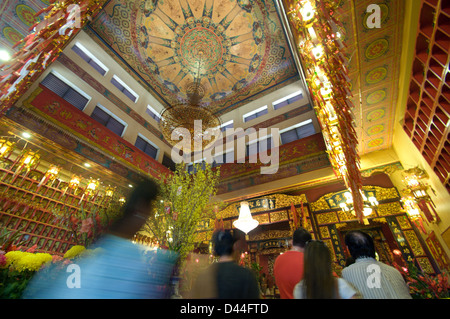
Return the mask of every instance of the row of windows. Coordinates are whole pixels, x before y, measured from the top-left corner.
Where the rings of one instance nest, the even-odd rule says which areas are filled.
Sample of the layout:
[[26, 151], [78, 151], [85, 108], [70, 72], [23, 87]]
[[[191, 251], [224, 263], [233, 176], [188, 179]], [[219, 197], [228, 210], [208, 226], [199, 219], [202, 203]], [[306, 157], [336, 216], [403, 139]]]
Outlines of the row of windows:
[[[293, 103], [303, 98], [303, 95], [301, 91], [298, 91], [280, 99], [272, 103], [274, 110], [277, 110], [285, 106]], [[264, 115], [268, 113], [268, 109], [267, 105], [247, 113], [243, 115], [243, 118], [244, 122], [247, 122], [257, 118]]]
[[[55, 72], [48, 74], [41, 83], [69, 103], [75, 107], [82, 111], [86, 106], [91, 98], [75, 86]], [[91, 115], [92, 118], [109, 129], [116, 134], [122, 136], [127, 126], [128, 125], [101, 105], [97, 105]], [[78, 42], [71, 48], [77, 54], [100, 74], [103, 76], [110, 70], [83, 46]], [[309, 135], [314, 134], [314, 127], [310, 124], [281, 133], [281, 143], [283, 144]], [[153, 158], [157, 158], [159, 150], [155, 145], [141, 136], [137, 136], [135, 146]], [[114, 75], [111, 80], [112, 84], [133, 102], [136, 102], [139, 96], [124, 83], [121, 79]], [[274, 109], [278, 109], [283, 106], [290, 104], [302, 98], [301, 92], [297, 92], [273, 103]], [[246, 122], [268, 113], [267, 105], [244, 115], [244, 122]], [[249, 156], [256, 152], [263, 152], [262, 145], [266, 143], [257, 142], [251, 147], [247, 145], [246, 155]], [[160, 122], [160, 115], [149, 105], [145, 112], [156, 121]], [[164, 153], [163, 160], [163, 165], [173, 169], [175, 168], [172, 160]], [[220, 129], [224, 132], [227, 128], [233, 128], [233, 120], [223, 124]], [[222, 163], [228, 162], [224, 156], [232, 156], [234, 158], [234, 153], [220, 155]], [[213, 166], [221, 164], [219, 159], [214, 162]], [[272, 146], [270, 138], [268, 144], [268, 149]]]
[[[41, 83], [49, 89], [77, 108], [82, 110], [90, 100], [52, 73], [49, 73]], [[116, 134], [122, 136], [126, 128], [127, 124], [103, 107], [97, 104], [90, 117], [92, 118]], [[311, 120], [305, 121], [287, 129], [280, 131], [281, 144], [285, 144], [308, 136], [314, 134], [315, 130]], [[138, 136], [135, 143], [135, 146], [156, 160], [158, 154], [159, 148], [152, 143], [140, 136]], [[272, 139], [271, 137], [265, 142], [260, 141], [253, 143], [249, 143], [246, 147], [246, 156], [250, 156], [256, 153], [262, 152], [272, 148]], [[223, 132], [228, 128], [233, 128], [233, 120], [223, 124], [221, 128]], [[234, 159], [234, 153], [228, 155], [224, 154], [220, 155], [222, 163], [228, 162], [224, 156], [232, 156]], [[154, 118], [159, 120], [159, 116], [154, 110], [149, 108], [148, 111], [153, 112]], [[214, 166], [221, 164], [220, 160], [216, 160]], [[172, 166], [174, 165], [166, 160], [168, 165]]]
[[[104, 76], [109, 70], [105, 65], [90, 52], [81, 44], [77, 42], [72, 46], [72, 50], [76, 53], [85, 61], [91, 66], [100, 74]], [[139, 95], [134, 92], [130, 87], [125, 84], [125, 82], [115, 75], [112, 76], [111, 82], [115, 87], [133, 102], [137, 102]]]
[[[53, 73], [49, 73], [40, 83], [72, 105], [82, 111], [90, 99], [68, 84]], [[90, 117], [95, 120], [116, 134], [122, 136], [126, 128], [127, 124], [119, 118], [100, 105], [97, 105], [94, 109]], [[150, 142], [139, 136], [138, 136], [134, 145], [153, 158], [156, 159], [158, 155], [158, 148]]]
[[[281, 145], [286, 144], [299, 139], [315, 134], [314, 124], [313, 126], [312, 120], [308, 120], [288, 128], [280, 131], [280, 139]], [[254, 142], [246, 144], [246, 149], [245, 156], [249, 156], [270, 150], [274, 146], [272, 137], [268, 137], [268, 138]], [[215, 156], [211, 167], [215, 167], [224, 163], [231, 163], [235, 162], [235, 158], [234, 151], [232, 150], [225, 153]], [[194, 171], [193, 164], [189, 164], [187, 167], [189, 173], [192, 173]]]

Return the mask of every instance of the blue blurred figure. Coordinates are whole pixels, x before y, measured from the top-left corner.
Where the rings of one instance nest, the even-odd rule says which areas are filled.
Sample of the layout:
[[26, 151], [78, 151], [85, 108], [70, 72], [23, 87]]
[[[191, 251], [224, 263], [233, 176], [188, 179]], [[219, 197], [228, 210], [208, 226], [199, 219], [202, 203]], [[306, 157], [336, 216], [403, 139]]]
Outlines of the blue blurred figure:
[[106, 235], [97, 242], [92, 248], [102, 248], [90, 256], [80, 258], [76, 263], [63, 268], [56, 276], [56, 280], [50, 280], [56, 275], [50, 271], [41, 271], [33, 278], [24, 294], [23, 298], [50, 299], [148, 299], [168, 298], [171, 274], [177, 257], [176, 253], [164, 250], [156, 250], [151, 252], [152, 256], [149, 261], [144, 259], [145, 246], [134, 244], [131, 240], [135, 234], [139, 231], [152, 212], [153, 203], [159, 192], [157, 184], [151, 180], [145, 180], [136, 186], [128, 198], [122, 218], [114, 223]]

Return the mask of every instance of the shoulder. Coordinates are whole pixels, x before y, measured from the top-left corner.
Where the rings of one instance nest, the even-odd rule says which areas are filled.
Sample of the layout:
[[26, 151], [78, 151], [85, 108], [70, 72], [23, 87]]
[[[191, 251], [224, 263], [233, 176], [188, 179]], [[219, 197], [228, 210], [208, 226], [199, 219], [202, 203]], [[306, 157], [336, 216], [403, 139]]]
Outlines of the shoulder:
[[302, 299], [303, 297], [303, 292], [302, 294], [303, 286], [303, 280], [296, 284], [293, 290], [293, 298], [296, 299]]
[[342, 299], [348, 299], [355, 298], [355, 296], [359, 296], [359, 291], [352, 285], [344, 279], [342, 278], [337, 278], [338, 280], [338, 286], [339, 294]]

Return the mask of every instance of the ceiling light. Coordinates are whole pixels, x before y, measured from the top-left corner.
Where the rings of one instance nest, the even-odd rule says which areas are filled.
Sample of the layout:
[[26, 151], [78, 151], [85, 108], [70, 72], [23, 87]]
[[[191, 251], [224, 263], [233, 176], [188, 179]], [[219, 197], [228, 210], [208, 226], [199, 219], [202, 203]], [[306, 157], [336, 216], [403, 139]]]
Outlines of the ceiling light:
[[88, 163], [84, 163], [84, 166], [89, 168], [90, 167], [92, 166]]
[[300, 12], [304, 21], [308, 21], [312, 19], [314, 17], [315, 11], [310, 2], [309, 1], [305, 3], [300, 10]]
[[32, 137], [32, 135], [31, 134], [27, 132], [23, 132], [22, 135], [24, 138], [28, 138], [27, 139]]
[[5, 50], [0, 50], [0, 60], [3, 61], [9, 61], [11, 59], [11, 55]]
[[242, 231], [246, 234], [250, 231], [257, 227], [260, 223], [258, 221], [252, 218], [248, 202], [244, 201], [245, 202], [241, 202], [241, 204], [239, 216], [238, 220], [234, 221], [233, 224], [236, 228]]

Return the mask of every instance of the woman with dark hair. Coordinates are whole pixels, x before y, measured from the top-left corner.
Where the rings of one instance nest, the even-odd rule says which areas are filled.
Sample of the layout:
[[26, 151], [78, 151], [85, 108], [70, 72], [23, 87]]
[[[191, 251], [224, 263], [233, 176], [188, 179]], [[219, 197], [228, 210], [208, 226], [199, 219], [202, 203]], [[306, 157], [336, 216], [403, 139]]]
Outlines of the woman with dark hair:
[[294, 289], [294, 299], [345, 299], [358, 298], [360, 293], [342, 278], [337, 278], [333, 275], [331, 255], [327, 245], [321, 241], [311, 241], [307, 243], [305, 250], [304, 263], [304, 273], [303, 280], [298, 283]]

